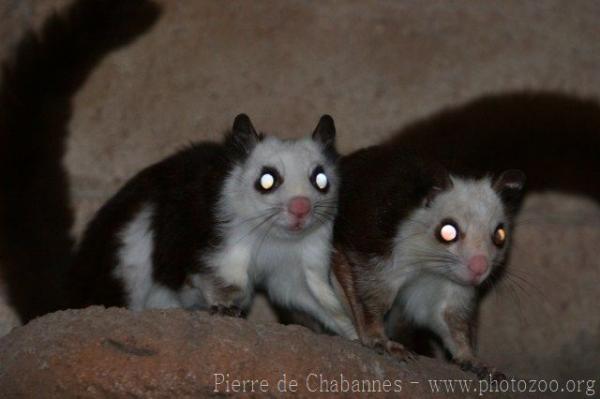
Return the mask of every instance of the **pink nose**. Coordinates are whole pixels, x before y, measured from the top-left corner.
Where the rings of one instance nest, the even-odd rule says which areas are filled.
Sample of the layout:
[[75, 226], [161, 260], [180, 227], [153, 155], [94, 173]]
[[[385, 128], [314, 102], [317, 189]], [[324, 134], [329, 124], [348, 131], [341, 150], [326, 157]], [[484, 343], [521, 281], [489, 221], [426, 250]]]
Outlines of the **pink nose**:
[[293, 197], [288, 204], [288, 211], [293, 215], [299, 219], [301, 219], [308, 215], [311, 209], [311, 201], [306, 197]]
[[468, 262], [468, 266], [471, 271], [476, 275], [481, 275], [485, 273], [487, 271], [488, 267], [488, 261], [486, 256], [482, 255], [476, 255], [471, 258]]

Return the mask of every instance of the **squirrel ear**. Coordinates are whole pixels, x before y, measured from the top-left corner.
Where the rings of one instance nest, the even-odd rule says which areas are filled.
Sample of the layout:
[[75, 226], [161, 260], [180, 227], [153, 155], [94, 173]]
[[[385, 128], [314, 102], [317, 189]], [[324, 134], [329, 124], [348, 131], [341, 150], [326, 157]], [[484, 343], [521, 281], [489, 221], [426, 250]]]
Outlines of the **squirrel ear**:
[[254, 127], [248, 115], [242, 113], [236, 116], [234, 120], [232, 131], [235, 134], [233, 135], [246, 136], [253, 139], [258, 139], [259, 136]]
[[503, 172], [493, 180], [493, 189], [503, 197], [508, 195], [509, 196], [520, 196], [523, 190], [525, 183], [526, 179], [525, 175], [522, 171], [515, 169], [511, 169]]
[[450, 175], [448, 171], [444, 168], [436, 165], [432, 171], [432, 184], [427, 195], [425, 199], [425, 206], [429, 207], [435, 198], [441, 193], [453, 187], [453, 183]]
[[261, 136], [256, 131], [249, 117], [245, 114], [239, 114], [235, 118], [231, 132], [230, 139], [231, 144], [236, 147], [237, 150], [241, 151], [245, 154], [248, 154], [260, 140]]
[[522, 195], [525, 184], [526, 178], [525, 174], [521, 171], [516, 169], [511, 169], [505, 171], [495, 178], [493, 180], [492, 187], [498, 194], [502, 200], [509, 209], [518, 209], [522, 198]]
[[334, 146], [335, 142], [336, 131], [334, 122], [333, 118], [329, 115], [325, 114], [320, 118], [319, 122], [312, 135], [312, 139], [322, 144], [324, 148], [329, 148]]

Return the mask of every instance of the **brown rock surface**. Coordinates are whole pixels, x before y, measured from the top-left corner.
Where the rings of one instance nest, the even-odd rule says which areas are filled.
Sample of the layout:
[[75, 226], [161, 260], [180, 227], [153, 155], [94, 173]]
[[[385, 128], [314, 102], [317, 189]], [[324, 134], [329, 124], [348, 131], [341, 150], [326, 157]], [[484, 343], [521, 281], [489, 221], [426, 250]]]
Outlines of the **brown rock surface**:
[[[246, 396], [282, 396], [278, 384], [285, 372], [288, 384], [292, 380], [298, 380], [297, 396], [332, 396], [309, 391], [322, 389], [317, 375], [322, 375], [333, 390], [332, 380], [368, 380], [389, 381], [401, 380], [402, 398], [427, 398], [440, 396], [431, 392], [426, 378], [474, 378], [451, 365], [424, 358], [407, 364], [401, 364], [352, 342], [341, 338], [315, 334], [302, 327], [248, 321], [226, 317], [210, 316], [203, 312], [188, 312], [180, 310], [133, 312], [121, 309], [93, 307], [82, 311], [58, 312], [36, 320], [0, 339], [0, 397], [86, 398], [91, 397], [134, 397], [155, 398], [216, 397], [228, 393], [226, 383], [216, 384], [214, 373], [230, 374], [228, 379], [266, 380], [265, 392], [261, 392], [260, 383], [246, 386]], [[356, 397], [351, 392], [339, 396]], [[398, 397], [397, 393], [381, 396]], [[231, 384], [229, 394], [235, 388]]]

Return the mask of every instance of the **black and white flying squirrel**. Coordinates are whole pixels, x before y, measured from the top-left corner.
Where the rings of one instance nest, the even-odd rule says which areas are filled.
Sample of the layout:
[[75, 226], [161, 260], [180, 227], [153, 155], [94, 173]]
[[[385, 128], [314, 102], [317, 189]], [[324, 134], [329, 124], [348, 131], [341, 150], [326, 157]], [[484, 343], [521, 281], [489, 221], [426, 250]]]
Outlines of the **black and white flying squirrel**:
[[335, 333], [354, 338], [354, 328], [329, 283], [331, 238], [337, 201], [336, 151], [334, 145], [335, 129], [331, 117], [323, 116], [311, 137], [292, 140], [283, 140], [257, 133], [247, 116], [239, 114], [225, 143], [199, 143], [145, 169], [133, 178], [101, 208], [89, 225], [77, 250], [70, 280], [76, 306], [92, 305], [123, 306], [136, 310], [151, 308], [209, 308], [219, 313], [238, 315], [249, 307], [255, 287], [263, 287], [272, 301], [281, 306], [309, 313]]
[[[475, 179], [451, 175], [442, 167], [428, 161], [424, 161], [394, 145], [386, 144], [361, 150], [342, 158], [339, 169], [342, 182], [340, 189], [339, 207], [334, 230], [333, 274], [352, 313], [358, 334], [363, 344], [385, 350], [403, 359], [412, 356], [402, 345], [388, 338], [385, 327], [386, 318], [395, 307], [401, 317], [416, 326], [427, 328], [437, 334], [456, 362], [482, 376], [493, 371], [476, 358], [472, 348], [470, 333], [477, 301], [477, 290], [503, 262], [510, 245], [514, 205], [518, 202], [524, 183], [524, 173], [511, 169], [493, 178], [487, 177]], [[395, 320], [386, 319], [389, 324], [396, 325]]]
[[[352, 338], [356, 336], [351, 320], [346, 316], [329, 282], [329, 264], [332, 228], [337, 204], [337, 178], [334, 122], [330, 116], [323, 116], [311, 137], [293, 140], [283, 140], [257, 133], [247, 116], [239, 115], [224, 142], [195, 144], [138, 173], [97, 212], [73, 255], [68, 230], [71, 219], [68, 205], [67, 183], [60, 165], [61, 151], [51, 152], [46, 146], [40, 149], [38, 157], [48, 157], [49, 170], [39, 168], [35, 158], [29, 159], [36, 168], [28, 180], [20, 179], [12, 164], [5, 188], [9, 202], [3, 206], [2, 231], [7, 262], [2, 265], [11, 300], [25, 321], [52, 310], [98, 304], [136, 309], [173, 307], [212, 308], [219, 312], [236, 313], [249, 305], [255, 286], [264, 288], [274, 303], [309, 313], [333, 332]], [[40, 136], [48, 146], [62, 144], [70, 111], [70, 97], [80, 85], [100, 56], [111, 48], [105, 42], [117, 44], [118, 26], [140, 20], [133, 14], [145, 10], [148, 14], [145, 27], [149, 26], [158, 13], [152, 3], [140, 0], [135, 2], [80, 0], [60, 16], [48, 20], [39, 37], [32, 33], [23, 42], [14, 64], [4, 76], [11, 91], [2, 92], [5, 106], [3, 135], [8, 147], [19, 156], [28, 155], [24, 143], [9, 141], [20, 133], [34, 140]], [[41, 212], [57, 212], [56, 223], [50, 223], [41, 215], [34, 220], [23, 220], [24, 216]], [[48, 209], [36, 209], [37, 197], [47, 194], [55, 201]], [[47, 76], [35, 76], [34, 68], [48, 67]], [[40, 227], [45, 237], [32, 236], [27, 234]], [[64, 187], [57, 197], [54, 183]], [[53, 234], [59, 249], [51, 247]], [[37, 113], [34, 119], [27, 118], [27, 112]], [[44, 176], [59, 181], [46, 182]], [[34, 253], [27, 251], [35, 244]]]
[[[489, 274], [503, 271], [500, 267], [510, 246], [513, 229], [512, 221], [520, 207], [523, 196], [524, 175], [518, 171], [503, 172], [516, 167], [528, 176], [527, 192], [551, 190], [590, 197], [600, 203], [600, 105], [594, 99], [583, 99], [556, 92], [511, 92], [481, 97], [461, 106], [456, 106], [410, 124], [377, 146], [355, 152], [342, 160], [339, 216], [336, 221], [334, 270], [353, 311], [359, 336], [366, 345], [380, 346], [403, 357], [408, 355], [404, 348], [389, 340], [386, 331], [393, 334], [399, 320], [432, 330], [441, 340], [456, 362], [482, 375], [491, 371], [473, 353], [470, 334], [476, 302], [475, 291], [466, 280], [477, 285], [491, 281]], [[442, 233], [451, 239], [448, 243]]]

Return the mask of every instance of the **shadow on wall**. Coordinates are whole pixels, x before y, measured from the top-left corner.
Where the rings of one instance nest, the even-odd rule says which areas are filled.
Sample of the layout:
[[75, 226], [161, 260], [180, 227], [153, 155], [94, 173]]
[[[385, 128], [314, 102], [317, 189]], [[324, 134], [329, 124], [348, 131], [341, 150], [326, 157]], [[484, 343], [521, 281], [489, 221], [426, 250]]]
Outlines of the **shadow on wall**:
[[387, 141], [415, 151], [425, 158], [440, 162], [454, 173], [477, 176], [489, 173], [496, 174], [506, 169], [517, 168], [523, 170], [527, 176], [527, 191], [552, 190], [588, 196], [600, 203], [600, 105], [595, 101], [552, 92], [518, 92], [483, 97], [461, 106], [445, 110], [432, 116], [408, 125]]
[[84, 82], [96, 64], [109, 52], [128, 43], [152, 26], [159, 16], [159, 8], [148, 0], [98, 0], [76, 2], [63, 12], [48, 19], [39, 33], [29, 32], [21, 40], [11, 60], [3, 65], [0, 93], [0, 262], [2, 279], [7, 282], [9, 299], [24, 321], [62, 307], [64, 302], [63, 275], [70, 259], [73, 242], [70, 232], [73, 216], [70, 204], [68, 177], [62, 164], [70, 117], [72, 96]]

